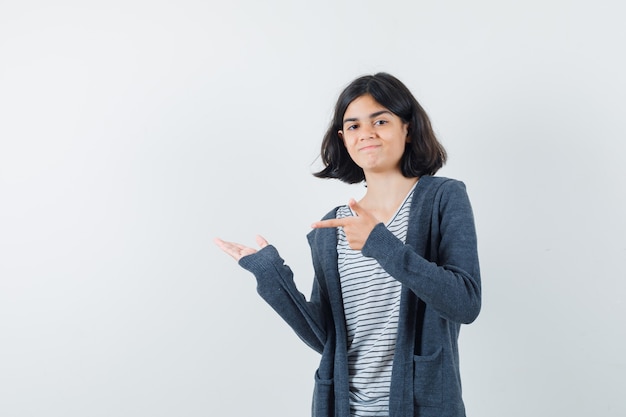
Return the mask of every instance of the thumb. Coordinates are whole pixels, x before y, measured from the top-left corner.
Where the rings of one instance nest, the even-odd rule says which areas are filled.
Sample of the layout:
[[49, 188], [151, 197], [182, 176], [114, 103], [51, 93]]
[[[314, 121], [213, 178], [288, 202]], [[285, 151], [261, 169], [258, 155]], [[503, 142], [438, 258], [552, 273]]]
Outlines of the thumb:
[[358, 216], [358, 215], [365, 214], [366, 212], [358, 203], [354, 198], [351, 198], [348, 204], [351, 210]]
[[269, 245], [266, 239], [259, 235], [256, 236], [256, 241], [260, 248], [263, 248]]

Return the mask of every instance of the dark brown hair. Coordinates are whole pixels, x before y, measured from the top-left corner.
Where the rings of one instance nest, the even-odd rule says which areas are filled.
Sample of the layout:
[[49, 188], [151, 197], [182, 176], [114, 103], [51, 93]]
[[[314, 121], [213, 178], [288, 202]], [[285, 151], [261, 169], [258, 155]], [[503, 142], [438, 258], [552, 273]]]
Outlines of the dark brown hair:
[[404, 123], [408, 123], [408, 133], [410, 140], [405, 146], [405, 150], [401, 162], [401, 172], [406, 177], [419, 177], [425, 175], [434, 175], [445, 163], [447, 155], [445, 150], [434, 134], [427, 114], [405, 85], [396, 78], [386, 73], [380, 73], [359, 77], [348, 85], [339, 96], [334, 111], [334, 116], [323, 139], [321, 147], [321, 157], [325, 168], [313, 174], [319, 178], [335, 178], [348, 183], [358, 183], [365, 180], [364, 172], [350, 157], [338, 132], [343, 127], [343, 118], [346, 110], [350, 103], [359, 97], [369, 94], [380, 104], [400, 118]]

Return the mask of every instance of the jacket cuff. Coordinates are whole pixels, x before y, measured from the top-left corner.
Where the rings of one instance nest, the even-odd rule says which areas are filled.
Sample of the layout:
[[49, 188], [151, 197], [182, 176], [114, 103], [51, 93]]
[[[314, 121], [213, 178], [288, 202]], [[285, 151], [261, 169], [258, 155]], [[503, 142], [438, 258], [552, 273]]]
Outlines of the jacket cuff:
[[403, 247], [403, 244], [392, 232], [387, 229], [383, 223], [379, 223], [372, 230], [361, 251], [364, 256], [374, 258], [378, 260], [384, 259], [392, 257], [394, 253], [397, 253], [399, 247]]
[[272, 245], [268, 245], [255, 253], [242, 257], [238, 262], [240, 266], [256, 275], [261, 272], [270, 269], [275, 269], [274, 264], [279, 261], [282, 266], [282, 261], [276, 248]]

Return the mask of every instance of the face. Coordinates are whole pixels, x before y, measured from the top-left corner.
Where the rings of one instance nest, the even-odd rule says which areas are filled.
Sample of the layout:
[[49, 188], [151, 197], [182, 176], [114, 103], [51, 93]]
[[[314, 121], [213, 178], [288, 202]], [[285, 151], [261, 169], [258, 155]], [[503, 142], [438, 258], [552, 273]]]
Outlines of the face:
[[345, 111], [342, 129], [338, 131], [350, 156], [356, 164], [364, 170], [365, 174], [372, 173], [400, 172], [400, 162], [405, 149], [405, 144], [410, 141], [408, 137], [408, 124], [404, 122], [397, 116], [377, 102], [371, 95], [363, 95], [351, 102]]

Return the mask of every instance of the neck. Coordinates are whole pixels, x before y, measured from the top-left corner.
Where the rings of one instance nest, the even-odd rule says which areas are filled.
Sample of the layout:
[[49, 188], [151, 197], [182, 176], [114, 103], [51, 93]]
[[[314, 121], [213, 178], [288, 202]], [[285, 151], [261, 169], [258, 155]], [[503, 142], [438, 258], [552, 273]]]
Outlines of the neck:
[[386, 211], [395, 210], [404, 199], [410, 190], [417, 182], [418, 178], [410, 178], [404, 177], [399, 171], [398, 173], [381, 175], [366, 175], [367, 190], [365, 195], [361, 201], [367, 207], [372, 210], [379, 211], [377, 210]]

